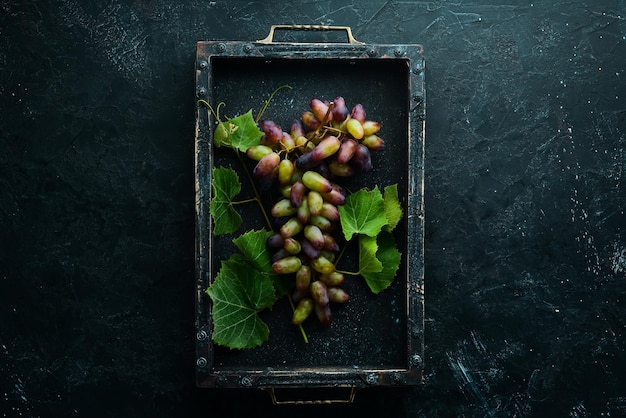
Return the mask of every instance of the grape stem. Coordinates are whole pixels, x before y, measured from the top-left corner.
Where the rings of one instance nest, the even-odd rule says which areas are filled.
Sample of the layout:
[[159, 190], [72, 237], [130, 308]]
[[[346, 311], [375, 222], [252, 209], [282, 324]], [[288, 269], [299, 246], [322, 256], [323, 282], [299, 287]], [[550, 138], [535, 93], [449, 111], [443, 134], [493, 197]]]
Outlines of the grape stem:
[[258, 122], [262, 116], [268, 106], [276, 93], [281, 90], [281, 89], [286, 88], [292, 89], [292, 87], [288, 85], [282, 85], [273, 91], [269, 98], [265, 101], [257, 116], [254, 122]]
[[250, 173], [239, 151], [235, 147], [235, 153], [241, 164], [252, 187], [255, 197], [245, 201], [250, 201], [255, 200], [258, 204], [261, 211], [268, 227], [270, 231], [274, 232], [272, 225], [268, 216], [262, 203], [260, 194]]
[[255, 196], [254, 198], [245, 199], [245, 200], [233, 201], [229, 202], [233, 205], [242, 204], [248, 203], [253, 201], [257, 201], [257, 199]]
[[347, 275], [356, 276], [360, 275], [360, 271], [358, 272], [352, 272], [336, 269], [335, 271], [339, 273], [341, 273]]

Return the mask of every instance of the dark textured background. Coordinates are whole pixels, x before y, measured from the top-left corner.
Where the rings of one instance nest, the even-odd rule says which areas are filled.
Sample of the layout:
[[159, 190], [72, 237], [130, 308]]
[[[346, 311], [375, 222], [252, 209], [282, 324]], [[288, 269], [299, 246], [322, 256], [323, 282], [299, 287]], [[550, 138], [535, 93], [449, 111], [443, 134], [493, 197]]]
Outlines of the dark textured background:
[[[3, 416], [177, 417], [182, 416], [342, 416], [589, 417], [626, 415], [625, 293], [626, 285], [626, 105], [626, 5], [620, 0], [578, 2], [526, 1], [257, 1], [194, 1], [183, 4], [163, 1], [4, 1], [0, 5], [0, 410]], [[423, 43], [427, 67], [426, 202], [426, 380], [423, 388], [363, 390], [351, 407], [272, 407], [266, 393], [194, 389], [194, 184], [193, 173], [195, 44], [199, 40], [254, 40], [263, 38], [274, 23], [349, 25], [358, 40], [370, 43]]]

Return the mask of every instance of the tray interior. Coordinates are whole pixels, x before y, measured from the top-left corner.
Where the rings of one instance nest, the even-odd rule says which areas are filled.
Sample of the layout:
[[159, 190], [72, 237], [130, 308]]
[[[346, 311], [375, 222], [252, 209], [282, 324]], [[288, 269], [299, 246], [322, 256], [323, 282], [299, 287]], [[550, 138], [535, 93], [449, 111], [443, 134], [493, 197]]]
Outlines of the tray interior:
[[[232, 117], [252, 109], [255, 117], [263, 103], [277, 87], [287, 84], [293, 88], [282, 90], [274, 97], [262, 117], [276, 121], [286, 131], [308, 106], [310, 99], [332, 100], [337, 96], [343, 96], [349, 107], [356, 103], [363, 103], [369, 119], [380, 121], [382, 127], [379, 135], [386, 140], [385, 150], [373, 153], [374, 171], [358, 175], [343, 185], [354, 192], [362, 187], [372, 188], [377, 185], [381, 189], [397, 182], [401, 202], [406, 206], [408, 162], [408, 148], [409, 80], [407, 63], [402, 60], [380, 59], [276, 59], [237, 57], [212, 57], [209, 78], [209, 98], [212, 104], [224, 102], [221, 113]], [[257, 348], [240, 351], [214, 346], [214, 370], [254, 370], [308, 368], [404, 368], [407, 360], [407, 283], [406, 274], [407, 250], [406, 219], [396, 228], [396, 242], [402, 255], [401, 265], [393, 284], [378, 295], [372, 294], [361, 277], [348, 277], [343, 287], [352, 297], [346, 305], [333, 304], [333, 323], [327, 327], [321, 326], [313, 316], [303, 324], [310, 342], [305, 344], [299, 331], [290, 321], [291, 309], [286, 298], [279, 300], [272, 310], [262, 312], [261, 317], [270, 329], [269, 341]], [[236, 249], [231, 241], [238, 233], [221, 237], [212, 237], [210, 278], [215, 278], [220, 265]], [[238, 171], [243, 185], [241, 196], [252, 195], [239, 162], [230, 150], [214, 149], [214, 166], [229, 166]], [[240, 232], [265, 227], [259, 208], [252, 204], [237, 207], [245, 221]], [[344, 255], [340, 264], [343, 270], [356, 270], [356, 249], [353, 245]], [[273, 203], [278, 195], [277, 190], [266, 190], [265, 194]]]

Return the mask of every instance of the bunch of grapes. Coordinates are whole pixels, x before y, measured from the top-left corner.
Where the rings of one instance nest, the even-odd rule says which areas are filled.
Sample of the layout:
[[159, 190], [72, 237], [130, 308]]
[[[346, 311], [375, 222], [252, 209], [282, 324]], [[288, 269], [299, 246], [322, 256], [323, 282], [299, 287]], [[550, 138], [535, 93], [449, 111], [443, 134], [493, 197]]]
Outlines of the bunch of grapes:
[[274, 249], [272, 269], [276, 274], [295, 274], [295, 289], [291, 299], [297, 304], [292, 317], [292, 323], [299, 325], [314, 312], [322, 324], [331, 323], [330, 302], [343, 303], [348, 302], [349, 296], [341, 287], [345, 279], [345, 275], [334, 268], [340, 248], [332, 233], [338, 230], [339, 214], [337, 206], [345, 204], [346, 192], [337, 182], [340, 178], [372, 171], [371, 151], [384, 149], [384, 142], [377, 134], [380, 128], [379, 122], [367, 120], [364, 107], [360, 104], [354, 105], [351, 112], [342, 97], [337, 97], [333, 102], [325, 102], [315, 98], [310, 101], [310, 110], [303, 112], [301, 118], [293, 122], [290, 132], [286, 132], [276, 123], [270, 120], [259, 121], [259, 127], [264, 133], [260, 145], [252, 146], [246, 151], [246, 155], [257, 162], [252, 172], [265, 188], [275, 184], [279, 185], [281, 198], [272, 206], [271, 213], [281, 224], [280, 230], [268, 239], [268, 245]]

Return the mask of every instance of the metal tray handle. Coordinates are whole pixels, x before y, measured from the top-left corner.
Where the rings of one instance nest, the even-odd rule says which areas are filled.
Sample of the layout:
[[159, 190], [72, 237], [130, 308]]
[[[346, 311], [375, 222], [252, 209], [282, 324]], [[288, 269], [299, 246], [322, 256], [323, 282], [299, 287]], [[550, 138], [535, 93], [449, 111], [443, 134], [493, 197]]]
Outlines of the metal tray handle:
[[274, 389], [275, 388], [264, 388], [270, 395], [273, 405], [315, 405], [336, 404], [340, 403], [345, 404], [349, 404], [353, 403], [356, 393], [360, 389], [356, 387], [351, 387], [347, 398], [331, 399], [298, 400], [279, 400]]
[[256, 41], [259, 43], [268, 44], [279, 43], [281, 42], [274, 42], [274, 36], [275, 30], [285, 30], [308, 31], [345, 31], [347, 36], [348, 42], [350, 44], [364, 44], [364, 42], [357, 41], [352, 34], [351, 28], [347, 26], [337, 26], [315, 25], [272, 25], [269, 32], [268, 36], [266, 38]]

